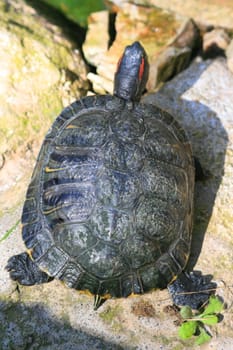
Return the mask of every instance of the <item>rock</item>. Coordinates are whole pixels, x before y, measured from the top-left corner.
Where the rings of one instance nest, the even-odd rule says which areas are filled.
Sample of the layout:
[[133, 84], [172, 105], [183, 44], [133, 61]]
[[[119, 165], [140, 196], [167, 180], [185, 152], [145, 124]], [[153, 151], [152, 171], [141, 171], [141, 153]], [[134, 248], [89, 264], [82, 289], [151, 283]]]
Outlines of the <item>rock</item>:
[[[40, 145], [46, 132], [55, 118], [65, 106], [83, 95], [87, 91], [88, 83], [86, 78], [87, 70], [79, 52], [77, 43], [64, 33], [62, 29], [54, 23], [50, 22], [40, 15], [38, 11], [28, 5], [23, 0], [0, 2], [0, 64], [1, 68], [0, 91], [0, 153], [5, 158], [0, 170], [0, 216], [3, 211], [11, 210], [21, 197], [26, 189], [22, 184], [27, 181]], [[15, 191], [11, 190], [14, 184]]]
[[[192, 143], [194, 155], [200, 162], [207, 179], [196, 183], [196, 224], [194, 228], [194, 236], [202, 237], [201, 243], [205, 235], [206, 239], [217, 239], [219, 245], [211, 247], [205, 246], [202, 255], [205, 261], [209, 263], [201, 269], [210, 273], [214, 271], [216, 277], [226, 279], [229, 283], [229, 272], [221, 267], [217, 270], [218, 259], [222, 258], [228, 265], [229, 271], [232, 269], [232, 239], [233, 215], [232, 211], [233, 201], [232, 195], [233, 191], [232, 173], [233, 161], [233, 107], [232, 103], [233, 95], [233, 75], [229, 72], [225, 59], [216, 59], [192, 64], [188, 69], [181, 73], [170, 82], [165, 84], [159, 92], [145, 97], [144, 102], [155, 104], [173, 115], [184, 127]], [[221, 251], [219, 247], [220, 243], [226, 249]], [[199, 254], [201, 248], [199, 245]]]
[[[109, 22], [109, 15], [108, 11], [100, 11], [91, 14], [88, 18], [88, 29], [85, 41], [83, 45], [83, 50], [85, 54], [85, 57], [90, 64], [94, 66], [98, 66], [100, 64], [103, 57], [108, 50], [109, 36], [108, 30]], [[98, 34], [101, 33], [101, 35]]]
[[[150, 349], [187, 349], [187, 343], [179, 340], [177, 329], [174, 325], [175, 316], [165, 314], [163, 309], [171, 303], [167, 291], [154, 291], [141, 296], [124, 299], [109, 300], [94, 313], [93, 308], [93, 299], [88, 295], [83, 295], [67, 287], [58, 281], [31, 287], [19, 286], [17, 290], [15, 283], [11, 281], [4, 268], [9, 257], [22, 251], [23, 247], [19, 225], [14, 225], [17, 221], [22, 207], [18, 205], [16, 210], [0, 218], [0, 225], [3, 232], [12, 226], [12, 231], [8, 238], [0, 242], [0, 319], [1, 325], [0, 340], [1, 350], [33, 348], [42, 350], [71, 349], [135, 349], [139, 350]], [[217, 295], [221, 295], [228, 306], [232, 305], [232, 223], [232, 163], [233, 159], [232, 136], [232, 90], [233, 76], [229, 73], [224, 59], [196, 63], [168, 83], [156, 94], [146, 96], [145, 101], [159, 105], [173, 114], [184, 126], [189, 134], [195, 153], [209, 177], [204, 181], [197, 182], [196, 193], [196, 217], [194, 229], [194, 241], [201, 241], [202, 251], [195, 268], [201, 269], [204, 274], [213, 274], [218, 283]], [[224, 310], [224, 319], [210, 332], [214, 335], [210, 345], [206, 344], [205, 349], [211, 349], [213, 344], [216, 349], [232, 350], [233, 344], [233, 321], [232, 308]], [[149, 314], [143, 312], [149, 304]], [[196, 344], [192, 347], [189, 342], [189, 348], [196, 349]], [[204, 242], [203, 234], [207, 229]], [[195, 258], [196, 251], [192, 251]]]
[[230, 37], [226, 31], [218, 28], [204, 34], [203, 37], [203, 49], [205, 57], [215, 57], [218, 55], [224, 55], [224, 53], [228, 46], [230, 42]]
[[226, 52], [227, 62], [228, 67], [233, 74], [233, 41], [232, 39], [228, 47], [227, 48]]
[[57, 349], [62, 350], [73, 350], [77, 349], [84, 350], [95, 349], [118, 350], [123, 350], [125, 348], [113, 340], [109, 340], [102, 338], [95, 334], [91, 334], [88, 329], [77, 329], [61, 317], [50, 313], [49, 309], [38, 302], [34, 304], [29, 304], [15, 301], [8, 303], [5, 301], [0, 301], [0, 312], [1, 332], [0, 336], [1, 350], [15, 349], [20, 350], [26, 349], [28, 348], [42, 350], [53, 350]]
[[[217, 294], [221, 296], [228, 306], [232, 305], [233, 300], [231, 291], [233, 262], [233, 241], [232, 237], [233, 219], [233, 183], [232, 179], [233, 159], [233, 88], [233, 75], [228, 69], [226, 60], [222, 57], [214, 60], [193, 63], [189, 68], [167, 83], [156, 94], [150, 94], [144, 98], [144, 102], [156, 105], [172, 114], [184, 127], [192, 143], [194, 155], [200, 162], [203, 170], [206, 175], [202, 180], [196, 182], [195, 195], [195, 215], [193, 235], [192, 250], [188, 268], [192, 269], [201, 270], [204, 275], [213, 275], [218, 285]], [[224, 313], [224, 324], [218, 326], [222, 337], [230, 337], [226, 342], [227, 349], [233, 348], [233, 333], [230, 328], [233, 324], [233, 312], [230, 307]], [[216, 348], [221, 348], [221, 344], [218, 339]]]
[[[115, 25], [116, 37], [109, 50], [104, 43], [102, 38], [107, 37], [107, 33], [108, 27], [106, 23], [107, 12], [93, 14], [90, 19], [90, 25], [88, 29], [86, 40], [83, 46], [84, 54], [88, 62], [95, 66], [97, 74], [89, 73], [88, 77], [93, 84], [94, 90], [98, 93], [112, 93], [113, 89], [113, 80], [117, 62], [123, 51], [125, 46], [137, 40], [141, 42], [147, 52], [151, 67], [150, 74], [147, 86], [149, 90], [154, 89], [161, 81], [165, 81], [178, 72], [187, 67], [194, 47], [198, 44], [199, 38], [199, 32], [194, 22], [187, 18], [176, 16], [169, 12], [153, 7], [148, 7], [138, 6], [128, 2], [122, 4], [117, 13]], [[99, 17], [104, 18], [100, 22]], [[99, 36], [100, 30], [103, 35]]]
[[[166, 0], [137, 0], [133, 2], [139, 4], [146, 6], [154, 5], [165, 10], [173, 11], [174, 13], [192, 18], [198, 23], [204, 24], [210, 26], [217, 26], [224, 27], [229, 29], [233, 29], [233, 2], [230, 0], [216, 0], [212, 1], [206, 0], [190, 0], [186, 1], [180, 0], [172, 0], [174, 1]], [[125, 3], [125, 0], [111, 0], [111, 2], [115, 3], [119, 6]]]
[[[154, 291], [144, 295], [126, 299], [108, 300], [98, 311], [93, 312], [93, 299], [88, 295], [84, 295], [67, 288], [57, 280], [47, 284], [28, 287], [18, 286], [11, 280], [4, 268], [9, 257], [22, 251], [24, 247], [20, 233], [19, 220], [23, 202], [17, 203], [17, 192], [26, 190], [26, 179], [20, 175], [18, 168], [19, 160], [16, 153], [15, 158], [11, 155], [10, 159], [4, 155], [0, 160], [0, 167], [6, 171], [1, 184], [7, 191], [1, 197], [7, 204], [7, 212], [0, 216], [1, 238], [3, 233], [7, 233], [0, 242], [0, 321], [1, 325], [0, 340], [1, 350], [17, 349], [60, 350], [111, 349], [115, 350], [128, 349], [160, 349], [167, 350], [192, 348], [191, 343], [185, 343], [178, 338], [177, 329], [174, 325], [175, 316], [166, 314], [162, 311], [170, 302], [167, 291]], [[155, 95], [146, 97], [151, 103], [155, 103], [170, 111], [185, 127], [193, 144], [194, 152], [199, 159], [207, 176], [206, 181], [198, 181], [196, 189], [196, 217], [194, 230], [195, 236], [194, 243], [199, 240], [202, 245], [202, 251], [196, 267], [204, 273], [212, 273], [217, 281], [222, 280], [217, 291], [228, 305], [232, 305], [232, 292], [230, 288], [232, 284], [232, 208], [232, 160], [233, 156], [232, 137], [232, 76], [227, 69], [225, 59], [196, 63], [168, 83]], [[212, 341], [206, 349], [212, 348], [230, 350], [233, 346], [233, 324], [232, 309], [224, 309], [224, 320], [214, 328]], [[32, 167], [31, 158], [36, 151], [33, 143], [29, 144], [26, 152], [22, 141], [21, 172]], [[15, 167], [15, 180], [18, 187], [12, 186], [9, 179]], [[33, 15], [37, 19], [35, 11], [31, 9]], [[195, 250], [192, 257], [197, 258]], [[205, 239], [203, 243], [203, 236], [206, 229]], [[16, 13], [22, 11], [17, 8]], [[43, 118], [42, 123], [47, 123]], [[15, 4], [21, 4], [15, 0]]]
[[[0, 240], [1, 253], [0, 260], [0, 302], [2, 297], [10, 295], [15, 290], [15, 286], [9, 278], [9, 275], [5, 269], [6, 263], [10, 256], [17, 254], [20, 250], [24, 250], [25, 248], [24, 244], [21, 237], [20, 228], [20, 219], [22, 207], [22, 203], [21, 205], [18, 204], [14, 210], [14, 215], [5, 212], [0, 218], [0, 230], [1, 228], [0, 235], [1, 233]], [[6, 238], [3, 236], [8, 236]]]

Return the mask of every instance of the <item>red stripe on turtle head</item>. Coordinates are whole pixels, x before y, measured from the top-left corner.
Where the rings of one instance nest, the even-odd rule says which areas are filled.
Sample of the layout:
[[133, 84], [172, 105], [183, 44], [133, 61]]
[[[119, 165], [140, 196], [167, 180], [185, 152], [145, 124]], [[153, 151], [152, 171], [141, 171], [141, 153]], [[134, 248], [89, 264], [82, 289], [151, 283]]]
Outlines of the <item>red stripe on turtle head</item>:
[[142, 59], [139, 69], [139, 79], [141, 82], [144, 73], [145, 61], [143, 56]]

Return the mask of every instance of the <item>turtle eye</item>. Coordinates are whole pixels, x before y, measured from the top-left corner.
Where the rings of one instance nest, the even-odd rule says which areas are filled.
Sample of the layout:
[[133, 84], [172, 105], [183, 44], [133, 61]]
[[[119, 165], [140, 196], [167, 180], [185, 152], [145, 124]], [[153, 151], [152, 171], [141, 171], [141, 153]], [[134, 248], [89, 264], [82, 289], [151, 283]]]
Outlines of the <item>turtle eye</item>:
[[139, 69], [138, 78], [139, 76], [139, 81], [141, 81], [143, 76], [145, 64], [145, 61], [143, 57], [142, 58]]

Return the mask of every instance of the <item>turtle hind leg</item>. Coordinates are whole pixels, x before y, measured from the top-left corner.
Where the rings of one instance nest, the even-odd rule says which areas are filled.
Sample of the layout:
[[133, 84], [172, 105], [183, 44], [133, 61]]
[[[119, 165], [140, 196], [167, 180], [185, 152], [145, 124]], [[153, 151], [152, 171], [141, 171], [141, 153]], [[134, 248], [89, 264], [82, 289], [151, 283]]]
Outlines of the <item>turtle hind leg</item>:
[[49, 282], [52, 278], [48, 276], [45, 272], [41, 271], [29, 256], [26, 252], [13, 256], [9, 259], [7, 264], [5, 268], [10, 274], [11, 279], [23, 285], [27, 285], [27, 286], [44, 283]]
[[168, 289], [171, 296], [175, 305], [180, 306], [188, 305], [193, 309], [198, 309], [207, 302], [211, 294], [214, 294], [217, 286], [215, 282], [211, 281], [212, 276], [208, 275], [204, 276], [199, 271], [194, 271], [192, 272], [182, 272], [174, 282], [168, 285]]

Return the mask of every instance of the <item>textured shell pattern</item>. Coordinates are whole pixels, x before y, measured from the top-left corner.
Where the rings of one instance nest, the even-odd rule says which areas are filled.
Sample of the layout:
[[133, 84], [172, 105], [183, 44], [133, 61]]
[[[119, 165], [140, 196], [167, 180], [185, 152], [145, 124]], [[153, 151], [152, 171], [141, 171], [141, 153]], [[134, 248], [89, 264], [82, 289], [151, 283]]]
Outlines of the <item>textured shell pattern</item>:
[[24, 243], [31, 252], [32, 258], [41, 269], [50, 275], [62, 280], [70, 287], [80, 290], [87, 290], [94, 294], [125, 297], [133, 293], [143, 293], [153, 288], [166, 286], [185, 266], [189, 255], [192, 229], [194, 177], [193, 159], [190, 145], [183, 130], [170, 115], [154, 106], [128, 102], [114, 96], [90, 96], [73, 103], [60, 114], [49, 131], [42, 146], [26, 197], [22, 218]]

